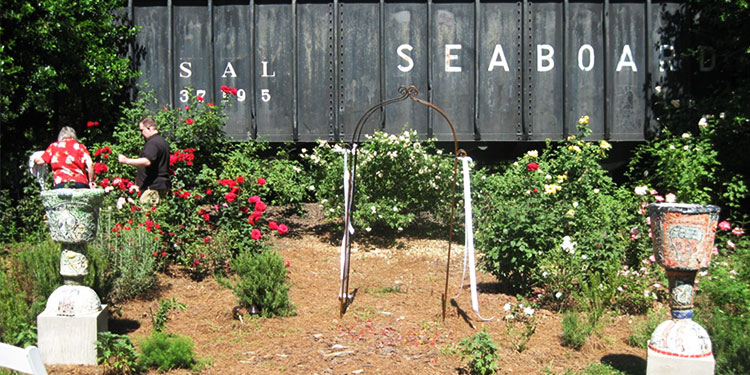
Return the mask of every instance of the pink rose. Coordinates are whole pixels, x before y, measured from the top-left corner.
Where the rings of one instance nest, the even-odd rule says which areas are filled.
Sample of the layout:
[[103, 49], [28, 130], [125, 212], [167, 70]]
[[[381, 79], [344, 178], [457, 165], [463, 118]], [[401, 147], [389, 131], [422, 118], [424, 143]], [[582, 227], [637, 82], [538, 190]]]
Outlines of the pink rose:
[[725, 220], [726, 221], [722, 221], [718, 224], [718, 228], [722, 230], [727, 231], [731, 229], [731, 225], [729, 222]]

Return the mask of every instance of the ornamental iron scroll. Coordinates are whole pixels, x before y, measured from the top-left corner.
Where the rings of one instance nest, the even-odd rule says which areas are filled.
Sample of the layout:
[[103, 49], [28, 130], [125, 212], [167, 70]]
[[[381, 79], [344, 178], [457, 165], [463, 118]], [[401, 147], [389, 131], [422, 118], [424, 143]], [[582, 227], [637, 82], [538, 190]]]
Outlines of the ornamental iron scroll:
[[446, 266], [445, 287], [441, 298], [442, 306], [442, 319], [445, 320], [452, 240], [456, 200], [456, 188], [458, 157], [466, 156], [466, 152], [458, 147], [458, 141], [454, 125], [442, 109], [427, 101], [417, 98], [419, 91], [415, 86], [400, 86], [398, 90], [400, 97], [389, 99], [375, 105], [368, 109], [359, 120], [352, 133], [352, 140], [347, 149], [352, 155], [352, 164], [345, 173], [349, 171], [348, 191], [345, 195], [345, 209], [343, 248], [343, 259], [340, 292], [339, 296], [340, 306], [340, 316], [343, 316], [352, 299], [349, 295], [349, 275], [351, 251], [351, 233], [349, 229], [352, 224], [352, 217], [355, 188], [357, 163], [357, 150], [356, 145], [360, 142], [361, 134], [365, 124], [372, 115], [388, 105], [409, 99], [420, 104], [424, 105], [440, 114], [448, 124], [452, 132], [454, 148], [454, 159], [451, 198], [452, 196], [448, 240], [448, 250]]

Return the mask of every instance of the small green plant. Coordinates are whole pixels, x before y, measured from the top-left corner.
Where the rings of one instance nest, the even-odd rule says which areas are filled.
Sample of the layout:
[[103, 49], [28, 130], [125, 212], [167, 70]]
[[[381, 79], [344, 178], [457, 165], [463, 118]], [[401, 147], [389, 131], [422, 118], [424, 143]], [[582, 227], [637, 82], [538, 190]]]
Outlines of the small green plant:
[[504, 310], [506, 314], [504, 318], [506, 330], [511, 344], [513, 348], [520, 353], [524, 351], [529, 340], [536, 330], [537, 325], [535, 311], [530, 305], [521, 303], [515, 306], [509, 302], [504, 305]]
[[271, 251], [265, 251], [258, 253], [251, 251], [243, 251], [230, 262], [231, 269], [235, 274], [226, 279], [222, 278], [218, 279], [222, 284], [234, 291], [240, 303], [245, 306], [254, 306], [260, 310], [261, 316], [265, 317], [282, 316], [291, 316], [296, 313], [296, 309], [289, 299], [288, 291], [292, 287], [287, 278], [287, 269], [282, 258], [278, 253]]
[[404, 290], [398, 285], [392, 285], [394, 286], [389, 286], [374, 288], [365, 288], [365, 292], [377, 297], [382, 297], [389, 294], [396, 293], [404, 293]]
[[581, 282], [580, 287], [580, 291], [576, 299], [580, 307], [581, 311], [585, 311], [587, 319], [586, 324], [586, 331], [587, 335], [598, 331], [601, 319], [607, 311], [617, 291], [607, 282], [612, 278], [602, 278], [598, 272], [591, 274], [588, 280]]
[[667, 315], [664, 307], [661, 308], [650, 310], [646, 316], [636, 322], [632, 327], [631, 334], [626, 339], [626, 343], [631, 346], [646, 349], [648, 341], [650, 338], [652, 333], [661, 322], [664, 321]]
[[190, 337], [162, 332], [153, 332], [152, 335], [147, 337], [140, 343], [141, 355], [138, 363], [145, 368], [155, 368], [159, 371], [167, 371], [176, 368], [191, 368], [195, 363], [194, 345]]
[[151, 320], [153, 325], [153, 329], [157, 332], [164, 332], [165, 325], [168, 320], [167, 313], [175, 309], [187, 310], [187, 308], [184, 304], [177, 302], [177, 297], [173, 297], [170, 299], [161, 299], [159, 310], [155, 314], [151, 310]]
[[459, 344], [461, 347], [460, 353], [462, 354], [464, 360], [469, 363], [470, 374], [475, 375], [483, 375], [494, 374], [498, 367], [497, 359], [499, 358], [498, 350], [491, 337], [484, 328], [480, 332], [476, 333], [473, 337], [462, 340]]
[[586, 331], [587, 330], [584, 324], [580, 321], [577, 313], [572, 311], [563, 312], [562, 329], [562, 342], [563, 346], [570, 347], [577, 350], [581, 348], [586, 342], [589, 335]]
[[120, 375], [130, 375], [139, 374], [143, 371], [138, 363], [138, 356], [133, 344], [128, 336], [105, 331], [98, 334], [98, 339], [95, 344], [97, 349], [97, 363], [103, 366], [105, 374]]

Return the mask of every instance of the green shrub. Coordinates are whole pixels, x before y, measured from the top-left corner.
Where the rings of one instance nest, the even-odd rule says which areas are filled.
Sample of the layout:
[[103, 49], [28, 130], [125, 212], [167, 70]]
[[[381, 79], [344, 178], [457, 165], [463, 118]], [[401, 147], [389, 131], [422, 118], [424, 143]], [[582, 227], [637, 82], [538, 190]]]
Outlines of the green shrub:
[[15, 345], [29, 345], [21, 340], [19, 340], [19, 334], [25, 330], [31, 316], [29, 306], [26, 300], [26, 294], [18, 283], [8, 272], [8, 264], [6, 260], [0, 257], [0, 338], [3, 342]]
[[[750, 242], [745, 234], [737, 235], [729, 234], [735, 242], [734, 249], [722, 248], [718, 255], [713, 258], [708, 273], [702, 272], [698, 278], [699, 292], [696, 298], [696, 319], [707, 329], [712, 342], [717, 364], [716, 373], [731, 375], [750, 373], [750, 337], [746, 334], [750, 328]], [[718, 238], [725, 239], [729, 231], [719, 234]]]
[[230, 263], [231, 269], [234, 274], [227, 279], [219, 279], [223, 284], [233, 290], [240, 303], [245, 306], [254, 306], [259, 309], [262, 317], [285, 316], [291, 316], [296, 313], [296, 309], [289, 299], [288, 291], [292, 287], [286, 276], [287, 269], [281, 256], [273, 251], [265, 251], [258, 253], [251, 251], [242, 251]]
[[634, 323], [631, 329], [631, 334], [626, 339], [627, 344], [633, 347], [637, 347], [645, 350], [652, 334], [659, 324], [666, 320], [668, 314], [664, 307], [654, 310], [649, 310], [648, 314]]
[[25, 289], [30, 292], [32, 300], [39, 300], [46, 301], [47, 297], [58, 287], [62, 284], [63, 280], [60, 274], [60, 269], [61, 245], [48, 238], [47, 239], [34, 245], [32, 249], [19, 251], [14, 256], [18, 263], [18, 267], [13, 272], [17, 280], [25, 285]]
[[562, 328], [562, 345], [568, 347], [578, 350], [585, 344], [588, 339], [589, 334], [585, 324], [580, 321], [578, 312], [568, 311], [563, 313]]
[[484, 327], [480, 332], [476, 333], [473, 337], [462, 340], [459, 344], [461, 347], [461, 353], [464, 360], [468, 362], [470, 374], [475, 375], [483, 375], [494, 374], [498, 367], [497, 361], [499, 358], [498, 350], [491, 337]]
[[[95, 273], [98, 277], [94, 282], [100, 290], [100, 297], [113, 303], [123, 301], [136, 296], [146, 291], [153, 286], [156, 280], [157, 259], [161, 256], [163, 249], [160, 242], [153, 233], [153, 229], [147, 226], [130, 223], [113, 225], [99, 224], [103, 228], [112, 227], [110, 231], [100, 230], [95, 241], [89, 245], [89, 255], [97, 261], [92, 262], [96, 268]], [[101, 222], [108, 223], [107, 213], [103, 211], [101, 217]]]
[[[579, 134], [553, 145], [549, 140], [543, 152], [531, 150], [507, 167], [502, 174], [495, 174], [478, 181], [475, 202], [477, 230], [475, 239], [477, 248], [483, 250], [482, 267], [517, 290], [526, 292], [533, 286], [543, 284], [545, 290], [571, 295], [569, 288], [587, 277], [588, 273], [618, 267], [628, 256], [630, 236], [628, 231], [637, 218], [630, 193], [617, 188], [600, 164], [611, 147], [605, 140], [597, 143], [583, 140], [590, 134], [587, 117], [579, 120]], [[577, 244], [574, 249], [566, 249], [568, 258], [560, 258], [560, 248], [566, 242]]]
[[0, 315], [0, 338], [5, 342], [20, 346], [36, 345], [36, 316], [44, 310], [47, 298], [56, 288], [62, 284], [62, 279], [59, 273], [60, 246], [48, 238], [33, 247], [26, 244], [11, 248], [11, 254], [0, 259]]
[[[290, 204], [293, 208], [300, 209], [300, 203], [310, 200], [311, 193], [308, 189], [313, 182], [310, 174], [304, 171], [304, 167], [299, 160], [293, 159], [291, 152], [293, 144], [278, 145], [271, 147], [268, 143], [255, 140], [248, 140], [243, 142], [235, 144], [224, 163], [223, 162], [222, 178], [232, 178], [236, 176], [243, 175], [248, 179], [254, 180], [258, 178], [265, 178], [267, 183], [260, 191], [272, 205], [283, 205]], [[275, 155], [269, 156], [264, 154], [275, 151]]]
[[675, 194], [677, 202], [705, 204], [717, 204], [730, 210], [723, 213], [725, 216], [735, 214], [740, 208], [742, 200], [747, 196], [748, 190], [741, 176], [727, 171], [718, 159], [719, 151], [714, 145], [715, 125], [698, 127], [697, 134], [686, 132], [678, 136], [673, 134], [667, 129], [663, 129], [660, 136], [637, 147], [633, 156], [629, 161], [627, 175], [633, 183], [649, 185], [657, 190]]
[[128, 336], [105, 331], [98, 333], [98, 339], [95, 343], [97, 350], [97, 363], [103, 367], [105, 374], [132, 375], [143, 373], [138, 361], [138, 356], [133, 344]]
[[[406, 130], [400, 136], [377, 131], [359, 146], [352, 217], [355, 226], [366, 231], [377, 229], [403, 230], [414, 222], [418, 213], [427, 212], [440, 219], [450, 217], [451, 187], [453, 175], [453, 158], [436, 149], [433, 140], [419, 141], [416, 132]], [[343, 149], [341, 145], [331, 145], [323, 140], [309, 153], [303, 149], [302, 158], [309, 163], [315, 184], [308, 187], [315, 192], [316, 200], [324, 206], [326, 217], [339, 219], [343, 216]], [[352, 159], [350, 154], [347, 161], [351, 167]]]
[[153, 335], [147, 337], [140, 342], [140, 346], [141, 354], [139, 360], [139, 365], [145, 368], [155, 368], [159, 371], [163, 372], [178, 368], [191, 368], [195, 363], [194, 345], [190, 337], [179, 335], [160, 332], [153, 332]]

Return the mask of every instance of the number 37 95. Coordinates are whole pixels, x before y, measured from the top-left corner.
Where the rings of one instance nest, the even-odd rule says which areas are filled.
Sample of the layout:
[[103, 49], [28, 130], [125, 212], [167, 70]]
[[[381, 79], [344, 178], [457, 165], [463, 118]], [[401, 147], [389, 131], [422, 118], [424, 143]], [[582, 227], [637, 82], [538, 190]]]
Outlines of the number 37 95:
[[[264, 102], [269, 102], [271, 99], [270, 89], [260, 89], [260, 99]], [[179, 100], [183, 103], [187, 103], [189, 100], [189, 92], [186, 88], [180, 91], [180, 95]], [[237, 89], [237, 98], [238, 102], [243, 102], [247, 99], [247, 95], [245, 89]], [[206, 93], [206, 90], [196, 90], [196, 97], [205, 97]], [[222, 98], [226, 98], [227, 93], [222, 92]]]

